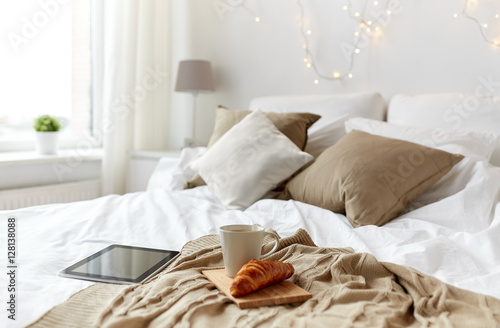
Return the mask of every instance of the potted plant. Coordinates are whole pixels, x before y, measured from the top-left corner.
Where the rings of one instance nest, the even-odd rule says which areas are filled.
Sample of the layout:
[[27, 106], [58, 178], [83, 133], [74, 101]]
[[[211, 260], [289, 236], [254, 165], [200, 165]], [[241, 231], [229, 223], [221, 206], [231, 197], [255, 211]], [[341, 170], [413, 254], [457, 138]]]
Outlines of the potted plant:
[[34, 124], [34, 128], [36, 132], [36, 145], [37, 151], [41, 154], [56, 154], [57, 152], [59, 136], [59, 131], [61, 126], [59, 120], [55, 117], [48, 115], [42, 115], [35, 119]]

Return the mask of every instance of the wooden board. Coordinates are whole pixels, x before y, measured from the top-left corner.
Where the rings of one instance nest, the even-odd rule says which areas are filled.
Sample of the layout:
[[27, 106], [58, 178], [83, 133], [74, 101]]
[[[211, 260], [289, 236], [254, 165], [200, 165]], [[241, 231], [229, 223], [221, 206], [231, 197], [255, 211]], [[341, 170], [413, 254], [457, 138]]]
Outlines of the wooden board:
[[291, 282], [286, 280], [274, 285], [269, 286], [238, 298], [231, 296], [229, 289], [233, 279], [227, 276], [224, 269], [219, 269], [215, 270], [206, 270], [201, 272], [216, 285], [216, 287], [226, 295], [241, 309], [263, 306], [285, 304], [305, 301], [313, 296], [310, 293]]

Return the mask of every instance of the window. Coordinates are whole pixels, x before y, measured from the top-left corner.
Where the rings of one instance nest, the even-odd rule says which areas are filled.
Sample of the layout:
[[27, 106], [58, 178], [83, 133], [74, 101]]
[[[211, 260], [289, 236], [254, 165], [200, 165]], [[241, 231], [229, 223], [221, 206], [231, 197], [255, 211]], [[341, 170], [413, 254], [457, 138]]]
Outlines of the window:
[[4, 36], [0, 45], [2, 56], [0, 63], [0, 86], [2, 91], [0, 101], [0, 151], [34, 149], [33, 119], [39, 115], [48, 114], [59, 117], [63, 126], [61, 130], [61, 147], [74, 145], [83, 138], [90, 138], [92, 134], [91, 78], [90, 41], [91, 36], [90, 17], [90, 0], [69, 1], [65, 0], [24, 0], [22, 1], [3, 1], [0, 5], [0, 19]]

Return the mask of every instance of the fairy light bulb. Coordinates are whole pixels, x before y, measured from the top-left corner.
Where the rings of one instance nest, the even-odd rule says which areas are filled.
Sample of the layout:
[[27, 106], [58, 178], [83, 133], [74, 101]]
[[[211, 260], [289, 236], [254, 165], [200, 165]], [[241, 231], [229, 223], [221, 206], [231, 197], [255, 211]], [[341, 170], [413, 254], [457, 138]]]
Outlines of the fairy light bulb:
[[[352, 21], [354, 29], [353, 34], [354, 43], [349, 53], [350, 58], [346, 59], [350, 62], [347, 72], [333, 70], [323, 75], [314, 61], [314, 55], [311, 51], [309, 45], [310, 40], [309, 36], [312, 35], [312, 30], [307, 28], [305, 16], [305, 9], [300, 0], [294, 0], [301, 8], [301, 12], [300, 29], [304, 42], [302, 46], [305, 51], [304, 66], [311, 68], [316, 74], [316, 78], [312, 80], [315, 85], [318, 85], [322, 79], [329, 81], [342, 80], [346, 78], [352, 79], [353, 75], [350, 70], [352, 70], [352, 64], [355, 56], [361, 52], [361, 48], [368, 46], [361, 43], [366, 40], [360, 38], [366, 34], [369, 39], [376, 39], [379, 35], [372, 32], [381, 30], [377, 20], [366, 20], [366, 16], [368, 9], [366, 5], [371, 3], [374, 7], [381, 5], [380, 0], [367, 0], [362, 10], [355, 11], [360, 8], [351, 7], [351, 0], [344, 1], [344, 4], [339, 4], [339, 10], [341, 7], [343, 11], [347, 11], [348, 18]], [[388, 15], [392, 14], [389, 4], [384, 3], [383, 8], [379, 8]]]
[[[500, 40], [498, 36], [490, 38], [487, 33], [487, 29], [490, 30], [490, 25], [487, 23], [482, 23], [476, 18], [471, 14], [468, 11], [470, 8], [477, 7], [479, 2], [476, 0], [465, 0], [462, 10], [453, 14], [454, 19], [460, 16], [466, 19], [470, 20], [476, 24], [479, 29], [481, 33], [482, 38], [488, 43], [495, 46], [499, 46]], [[500, 18], [500, 13], [493, 13], [492, 15], [496, 19]]]
[[256, 23], [260, 22], [260, 17], [256, 16], [258, 17], [255, 17], [255, 22], [258, 22]]

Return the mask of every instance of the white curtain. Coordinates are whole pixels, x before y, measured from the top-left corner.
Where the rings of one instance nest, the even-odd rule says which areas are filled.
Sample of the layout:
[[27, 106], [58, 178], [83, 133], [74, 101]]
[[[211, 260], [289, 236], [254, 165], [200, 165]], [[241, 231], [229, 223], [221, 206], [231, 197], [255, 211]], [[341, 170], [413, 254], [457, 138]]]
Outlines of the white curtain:
[[116, 193], [121, 194], [126, 192], [126, 182], [128, 158], [130, 150], [159, 150], [166, 149], [167, 139], [168, 100], [170, 91], [169, 62], [168, 56], [169, 44], [168, 30], [169, 12], [168, 0], [108, 0], [98, 1], [102, 15], [96, 15], [101, 24], [102, 34], [101, 51], [97, 53], [102, 56], [102, 66], [101, 107], [102, 119], [101, 129], [104, 151], [102, 175], [102, 195]]

